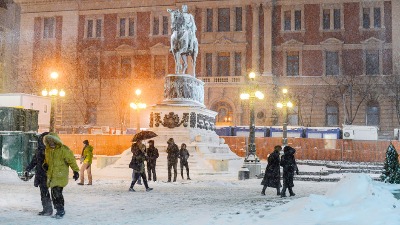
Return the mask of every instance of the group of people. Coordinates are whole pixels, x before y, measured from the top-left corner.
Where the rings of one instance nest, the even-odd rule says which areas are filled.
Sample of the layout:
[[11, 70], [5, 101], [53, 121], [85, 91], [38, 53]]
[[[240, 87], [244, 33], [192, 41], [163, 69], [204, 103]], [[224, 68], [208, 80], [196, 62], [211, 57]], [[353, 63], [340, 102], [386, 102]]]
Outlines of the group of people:
[[[142, 179], [147, 192], [154, 189], [149, 187], [145, 171], [145, 161], [147, 161], [147, 171], [149, 180], [157, 181], [156, 170], [156, 161], [159, 156], [158, 149], [154, 145], [154, 140], [148, 141], [149, 146], [147, 149], [141, 140], [133, 142], [131, 147], [132, 157], [129, 167], [133, 170], [132, 175], [132, 181], [130, 186], [128, 190], [131, 192], [135, 192], [134, 187], [136, 183], [141, 184], [139, 183]], [[184, 180], [183, 172], [183, 168], [186, 168], [187, 175], [187, 179], [190, 180], [189, 173], [188, 159], [190, 155], [186, 147], [187, 147], [185, 143], [182, 143], [180, 150], [175, 143], [173, 138], [170, 138], [167, 142], [168, 146], [166, 152], [167, 152], [168, 168], [168, 182], [171, 182], [172, 174], [172, 167], [174, 170], [174, 177], [173, 182], [176, 182], [177, 174], [177, 167], [178, 159], [180, 159], [181, 176]]]
[[68, 184], [69, 166], [73, 171], [73, 177], [75, 181], [80, 177], [81, 177], [79, 185], [84, 185], [84, 171], [87, 171], [89, 181], [88, 185], [92, 184], [91, 166], [93, 155], [93, 147], [90, 145], [88, 140], [83, 141], [84, 147], [82, 151], [81, 160], [82, 165], [80, 169], [77, 164], [73, 152], [64, 144], [56, 133], [48, 132], [43, 132], [38, 138], [38, 147], [31, 161], [25, 169], [24, 174], [27, 177], [30, 171], [35, 168], [35, 173], [34, 186], [40, 188], [41, 199], [43, 210], [37, 214], [43, 216], [53, 216], [53, 205], [56, 210], [56, 214], [52, 217], [59, 219], [65, 215], [64, 205], [63, 188]]
[[[295, 172], [298, 176], [299, 172], [294, 155], [296, 150], [290, 146], [285, 146], [283, 149], [283, 154], [280, 158], [280, 152], [282, 149], [281, 145], [274, 146], [274, 150], [268, 157], [268, 163], [265, 172], [264, 177], [261, 183], [263, 186], [261, 193], [263, 195], [265, 195], [265, 191], [267, 187], [277, 188], [277, 195], [282, 197], [286, 197], [286, 190], [288, 189], [290, 196], [296, 196], [292, 189], [294, 186], [293, 180]], [[280, 177], [280, 167], [283, 167], [283, 185], [282, 190], [280, 190], [281, 186]]]

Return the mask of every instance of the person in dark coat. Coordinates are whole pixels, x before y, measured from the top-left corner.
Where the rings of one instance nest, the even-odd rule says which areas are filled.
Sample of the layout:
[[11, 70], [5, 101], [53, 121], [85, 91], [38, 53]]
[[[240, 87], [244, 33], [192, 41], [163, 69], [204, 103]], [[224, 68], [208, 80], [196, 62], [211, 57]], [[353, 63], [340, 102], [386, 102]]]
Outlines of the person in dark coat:
[[159, 157], [158, 149], [154, 147], [154, 140], [150, 140], [149, 142], [148, 140], [149, 146], [149, 147], [147, 150], [147, 164], [148, 180], [151, 181], [152, 179], [152, 178], [151, 174], [153, 174], [153, 181], [157, 181], [156, 172], [156, 170], [155, 170], [157, 158]]
[[274, 151], [268, 156], [268, 163], [266, 168], [265, 171], [264, 177], [262, 181], [263, 188], [261, 194], [265, 196], [265, 191], [267, 187], [271, 187], [276, 188], [277, 192], [277, 195], [281, 195], [280, 190], [281, 185], [280, 180], [280, 152], [282, 148], [280, 145], [278, 145], [274, 147]]
[[187, 176], [187, 180], [191, 180], [189, 174], [189, 172], [188, 159], [190, 155], [186, 147], [186, 144], [182, 142], [181, 147], [179, 154], [180, 162], [181, 175], [182, 179], [184, 179], [183, 172], [183, 167], [186, 167]]
[[172, 176], [171, 172], [172, 166], [174, 169], [174, 178], [173, 182], [176, 182], [177, 174], [177, 165], [179, 154], [179, 150], [178, 146], [174, 143], [174, 139], [172, 138], [170, 138], [167, 142], [168, 146], [166, 152], [167, 152], [168, 168], [168, 182], [171, 182], [171, 176]]
[[53, 213], [51, 198], [48, 186], [47, 185], [47, 179], [46, 172], [43, 168], [42, 165], [45, 159], [45, 149], [46, 147], [43, 141], [45, 135], [49, 134], [49, 132], [43, 132], [38, 138], [38, 147], [31, 161], [25, 170], [24, 175], [27, 177], [30, 171], [35, 167], [35, 173], [34, 186], [40, 188], [40, 192], [43, 209], [38, 215], [47, 216], [51, 216]]
[[150, 191], [154, 189], [148, 186], [147, 180], [145, 172], [145, 166], [144, 161], [146, 160], [146, 156], [145, 154], [146, 148], [144, 144], [139, 141], [133, 143], [131, 147], [132, 157], [129, 167], [133, 169], [132, 177], [132, 181], [129, 190], [131, 192], [136, 192], [133, 188], [137, 180], [141, 177], [143, 181], [146, 191]]
[[284, 150], [284, 155], [282, 155], [280, 164], [283, 168], [283, 189], [282, 187], [281, 197], [286, 197], [286, 189], [290, 190], [289, 191], [290, 196], [295, 196], [295, 194], [292, 189], [294, 185], [293, 180], [295, 171], [298, 176], [299, 172], [295, 159], [294, 155], [295, 153], [295, 149], [289, 146], [285, 146], [283, 150]]

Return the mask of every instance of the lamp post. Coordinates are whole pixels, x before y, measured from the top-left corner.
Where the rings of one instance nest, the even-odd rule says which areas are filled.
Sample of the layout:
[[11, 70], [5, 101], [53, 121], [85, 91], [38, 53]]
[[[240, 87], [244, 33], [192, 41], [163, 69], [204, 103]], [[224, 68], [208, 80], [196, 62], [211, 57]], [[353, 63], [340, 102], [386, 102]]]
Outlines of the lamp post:
[[140, 102], [141, 89], [137, 89], [135, 92], [136, 97], [136, 101], [130, 103], [130, 107], [135, 110], [136, 110], [136, 131], [137, 133], [140, 132], [140, 114], [139, 110], [144, 109], [147, 107], [145, 103]]
[[288, 99], [287, 95], [288, 91], [285, 87], [282, 91], [284, 97], [282, 102], [278, 102], [277, 105], [278, 108], [283, 108], [283, 120], [284, 118], [283, 126], [282, 146], [286, 146], [288, 145], [287, 134], [288, 116], [288, 108], [294, 107], [293, 106], [292, 102]]
[[250, 84], [248, 90], [240, 95], [241, 100], [249, 100], [250, 112], [249, 140], [248, 149], [244, 162], [244, 167], [247, 167], [249, 170], [249, 177], [253, 177], [261, 173], [261, 165], [259, 159], [256, 155], [255, 134], [255, 115], [254, 104], [256, 99], [263, 99], [264, 95], [261, 91], [257, 90], [258, 86], [254, 84], [255, 77], [255, 73], [251, 72], [249, 75], [250, 80]]
[[[49, 130], [50, 132], [54, 132], [55, 130], [55, 109], [56, 99], [58, 96], [61, 97], [65, 97], [66, 94], [64, 90], [62, 89], [58, 90], [57, 88], [51, 88], [50, 87], [49, 92], [46, 88], [42, 90], [42, 96], [50, 96], [51, 98], [51, 102], [50, 121], [50, 126]], [[58, 73], [56, 72], [52, 72], [50, 75], [51, 79], [56, 80], [58, 77]]]

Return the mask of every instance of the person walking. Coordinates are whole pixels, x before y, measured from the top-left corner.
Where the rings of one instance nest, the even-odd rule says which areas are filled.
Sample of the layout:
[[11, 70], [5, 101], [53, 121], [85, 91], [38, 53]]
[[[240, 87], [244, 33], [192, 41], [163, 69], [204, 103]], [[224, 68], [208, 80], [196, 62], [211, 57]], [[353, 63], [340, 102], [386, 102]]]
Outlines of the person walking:
[[154, 140], [150, 140], [149, 142], [148, 140], [149, 146], [146, 151], [147, 155], [147, 164], [148, 180], [151, 181], [152, 179], [152, 173], [153, 175], [153, 181], [157, 181], [156, 170], [155, 170], [157, 158], [159, 157], [158, 149], [154, 147]]
[[187, 176], [187, 180], [191, 180], [189, 174], [189, 172], [188, 159], [190, 155], [186, 147], [186, 144], [182, 142], [181, 147], [179, 154], [180, 162], [181, 175], [182, 179], [184, 179], [183, 172], [183, 167], [186, 167]]
[[43, 209], [38, 215], [45, 216], [51, 216], [53, 213], [52, 203], [49, 191], [47, 184], [47, 179], [46, 172], [42, 166], [44, 162], [45, 158], [45, 149], [46, 147], [43, 142], [43, 139], [45, 135], [49, 134], [49, 132], [45, 132], [38, 136], [38, 147], [31, 161], [24, 171], [24, 176], [27, 177], [32, 169], [35, 168], [35, 173], [34, 186], [40, 188], [41, 201]]
[[86, 185], [92, 185], [92, 178], [91, 167], [93, 156], [93, 146], [89, 145], [89, 141], [88, 140], [84, 140], [83, 142], [84, 146], [82, 152], [80, 162], [82, 164], [80, 170], [80, 183], [79, 181], [78, 185], [84, 185], [84, 175], [85, 169], [87, 172], [88, 180], [88, 184]]
[[45, 161], [43, 165], [44, 170], [46, 170], [47, 178], [47, 186], [51, 188], [51, 196], [53, 203], [54, 207], [57, 211], [54, 217], [60, 220], [65, 215], [64, 204], [64, 198], [62, 193], [63, 189], [68, 183], [69, 167], [73, 170], [73, 177], [75, 181], [79, 178], [79, 168], [76, 162], [73, 152], [65, 145], [64, 145], [59, 137], [56, 133], [50, 133], [44, 136], [45, 152]]
[[179, 154], [179, 149], [177, 145], [175, 143], [173, 138], [169, 138], [169, 139], [167, 142], [168, 146], [167, 147], [166, 153], [167, 151], [168, 169], [168, 182], [171, 182], [171, 175], [172, 177], [171, 170], [173, 167], [174, 171], [174, 177], [173, 182], [176, 182], [177, 174], [177, 165]]
[[295, 194], [292, 189], [294, 186], [293, 180], [295, 171], [298, 176], [299, 172], [295, 159], [294, 155], [296, 150], [293, 148], [289, 146], [285, 146], [283, 150], [284, 150], [284, 155], [282, 155], [280, 164], [283, 168], [283, 187], [281, 193], [281, 197], [286, 197], [286, 189], [290, 190], [289, 191], [290, 196], [295, 196]]
[[277, 192], [277, 195], [281, 195], [280, 190], [281, 185], [280, 178], [280, 152], [282, 148], [280, 145], [278, 145], [274, 147], [274, 151], [268, 156], [268, 163], [266, 167], [264, 177], [261, 183], [263, 186], [262, 190], [261, 195], [265, 195], [265, 191], [267, 187], [271, 187], [276, 188]]
[[145, 154], [146, 148], [144, 144], [140, 141], [137, 141], [133, 143], [131, 147], [132, 157], [131, 161], [129, 165], [130, 168], [133, 169], [132, 176], [132, 181], [129, 190], [131, 192], [135, 192], [135, 190], [133, 189], [136, 182], [139, 178], [140, 176], [142, 179], [147, 192], [153, 190], [153, 189], [148, 186], [147, 178], [146, 178], [144, 161], [146, 160], [146, 156]]

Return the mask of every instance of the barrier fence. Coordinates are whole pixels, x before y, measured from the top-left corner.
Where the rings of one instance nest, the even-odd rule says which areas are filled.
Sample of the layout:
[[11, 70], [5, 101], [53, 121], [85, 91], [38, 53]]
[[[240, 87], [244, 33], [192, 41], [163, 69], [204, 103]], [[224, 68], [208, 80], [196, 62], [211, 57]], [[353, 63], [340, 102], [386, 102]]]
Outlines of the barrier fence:
[[[338, 161], [361, 162], [384, 162], [386, 151], [391, 142], [386, 140], [378, 141], [364, 141], [354, 140], [332, 139], [295, 138], [288, 138], [288, 144], [296, 149], [296, 158], [303, 160], [321, 160]], [[73, 134], [59, 134], [60, 137], [65, 145], [66, 145], [76, 154], [81, 154], [83, 146], [83, 140], [87, 139], [94, 148], [94, 154], [99, 155], [106, 155], [111, 156], [120, 154], [131, 146], [132, 135], [107, 135]], [[268, 154], [272, 153], [274, 145], [281, 145], [283, 139], [279, 137], [255, 137], [256, 155], [262, 160], [267, 159]], [[230, 149], [239, 156], [245, 157], [248, 143], [248, 137], [224, 136], [225, 143], [229, 145]], [[396, 149], [400, 150], [400, 145], [399, 141], [392, 141]]]
[[[355, 140], [333, 139], [292, 138], [288, 138], [288, 144], [296, 149], [296, 158], [303, 160], [321, 160], [338, 161], [361, 162], [384, 162], [387, 148], [391, 142], [387, 140], [377, 141], [365, 141]], [[256, 154], [260, 159], [265, 160], [270, 153], [272, 152], [275, 145], [281, 145], [283, 139], [279, 137], [256, 137], [255, 141], [256, 147]], [[248, 143], [248, 137], [241, 137], [225, 136], [225, 143], [229, 145], [230, 149], [239, 156], [244, 157], [246, 154], [246, 150]], [[400, 145], [399, 141], [392, 141], [392, 142], [396, 149], [400, 149]]]

